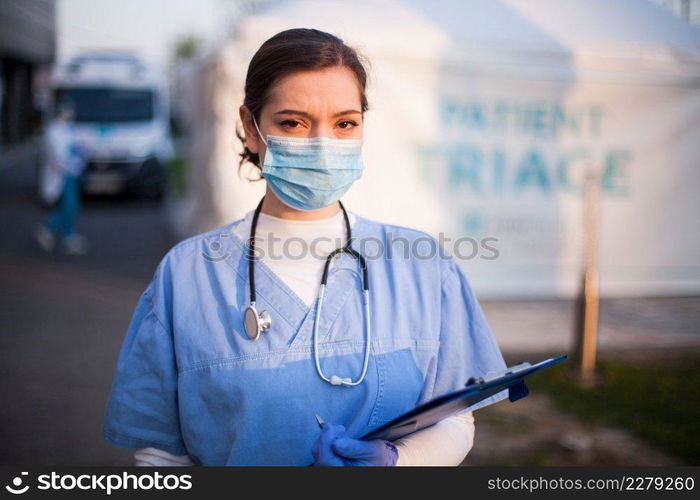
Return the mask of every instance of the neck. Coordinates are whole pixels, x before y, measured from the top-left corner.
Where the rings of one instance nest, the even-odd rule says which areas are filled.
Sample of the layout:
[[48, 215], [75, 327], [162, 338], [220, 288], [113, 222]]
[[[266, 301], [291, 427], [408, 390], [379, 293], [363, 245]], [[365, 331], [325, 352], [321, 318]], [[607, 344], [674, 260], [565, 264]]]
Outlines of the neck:
[[325, 207], [316, 210], [308, 211], [299, 210], [292, 208], [285, 204], [267, 187], [266, 192], [261, 210], [262, 213], [275, 217], [292, 220], [316, 220], [329, 218], [337, 214], [340, 210], [340, 206], [337, 202]]

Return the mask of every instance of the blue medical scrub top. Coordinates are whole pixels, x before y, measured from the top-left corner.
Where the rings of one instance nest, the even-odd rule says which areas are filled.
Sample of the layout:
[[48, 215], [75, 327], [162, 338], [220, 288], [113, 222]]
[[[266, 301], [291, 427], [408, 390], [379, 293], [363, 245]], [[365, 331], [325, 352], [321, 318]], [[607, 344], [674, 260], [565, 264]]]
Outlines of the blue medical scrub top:
[[[155, 447], [177, 455], [189, 455], [196, 465], [307, 465], [313, 462], [311, 449], [320, 432], [314, 415], [345, 426], [350, 437], [357, 437], [434, 397], [462, 388], [468, 378], [506, 369], [504, 360], [465, 274], [453, 259], [440, 250], [437, 240], [424, 232], [377, 222], [355, 215], [352, 246], [366, 257], [369, 272], [372, 331], [371, 351], [366, 378], [358, 387], [331, 386], [317, 375], [313, 358], [312, 330], [317, 304], [310, 308], [259, 259], [255, 271], [258, 311], [269, 310], [273, 326], [256, 341], [248, 340], [242, 321], [249, 299], [246, 245], [231, 232], [243, 219], [179, 242], [163, 257], [136, 307], [121, 348], [102, 430], [103, 438], [114, 445], [131, 448]], [[365, 344], [361, 281], [355, 273], [358, 261], [344, 254], [334, 262], [328, 283], [319, 326], [319, 352], [323, 373], [356, 379], [361, 371]], [[469, 408], [476, 409], [508, 397], [506, 390]]]

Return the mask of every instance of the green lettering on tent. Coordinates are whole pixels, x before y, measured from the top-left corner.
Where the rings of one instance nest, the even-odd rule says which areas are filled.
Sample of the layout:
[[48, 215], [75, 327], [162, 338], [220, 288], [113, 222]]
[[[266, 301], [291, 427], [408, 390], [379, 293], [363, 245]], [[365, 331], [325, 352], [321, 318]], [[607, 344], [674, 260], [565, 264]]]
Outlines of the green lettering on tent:
[[506, 184], [506, 158], [505, 151], [500, 147], [496, 147], [493, 151], [493, 166], [492, 173], [493, 171], [492, 186], [496, 192], [502, 192]]
[[612, 194], [624, 196], [629, 195], [630, 189], [628, 183], [627, 171], [626, 167], [630, 160], [631, 155], [629, 150], [618, 149], [609, 151], [606, 156], [603, 166], [601, 185], [603, 191]]
[[479, 129], [485, 129], [486, 123], [482, 106], [480, 103], [473, 101], [469, 105], [469, 120], [472, 128]]
[[454, 124], [456, 117], [457, 107], [454, 101], [444, 96], [440, 101], [439, 107], [441, 120], [446, 126], [450, 126]]
[[475, 191], [480, 192], [482, 188], [482, 172], [483, 158], [480, 150], [474, 147], [467, 145], [459, 145], [449, 151], [449, 184], [452, 189], [459, 189], [464, 183], [472, 187]]
[[537, 102], [532, 104], [532, 108], [530, 110], [530, 122], [532, 129], [533, 134], [537, 137], [542, 137], [547, 128], [546, 119], [546, 111], [544, 108], [544, 104]]
[[551, 187], [550, 181], [546, 169], [542, 155], [535, 150], [531, 150], [524, 156], [516, 173], [515, 184], [516, 191], [519, 192], [531, 185], [541, 189], [544, 193], [548, 193]]
[[563, 153], [558, 162], [557, 167], [557, 179], [561, 188], [569, 192], [579, 194], [583, 193], [583, 185], [579, 182], [575, 184], [572, 181], [572, 164], [576, 164], [578, 160], [584, 160], [579, 162], [578, 168], [580, 169], [580, 174], [576, 176], [581, 182], [585, 175], [584, 171], [586, 167], [585, 162], [590, 156], [588, 150], [580, 148], [571, 151], [567, 153]]

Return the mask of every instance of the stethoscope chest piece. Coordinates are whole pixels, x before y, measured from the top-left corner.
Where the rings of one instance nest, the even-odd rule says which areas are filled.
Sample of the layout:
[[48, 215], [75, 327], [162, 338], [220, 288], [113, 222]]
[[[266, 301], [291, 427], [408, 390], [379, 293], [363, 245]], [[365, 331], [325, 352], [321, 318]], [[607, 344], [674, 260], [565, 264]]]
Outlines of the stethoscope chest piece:
[[262, 332], [268, 330], [271, 325], [271, 318], [269, 313], [266, 309], [259, 314], [254, 304], [250, 304], [245, 310], [244, 317], [244, 325], [246, 333], [251, 340], [257, 340]]

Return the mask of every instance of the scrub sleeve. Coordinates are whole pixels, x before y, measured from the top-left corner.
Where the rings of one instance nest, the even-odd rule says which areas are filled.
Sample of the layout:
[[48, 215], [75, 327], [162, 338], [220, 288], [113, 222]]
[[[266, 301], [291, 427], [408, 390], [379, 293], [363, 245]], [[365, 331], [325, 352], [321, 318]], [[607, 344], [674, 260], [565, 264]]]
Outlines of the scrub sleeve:
[[[441, 292], [440, 331], [439, 339], [440, 345], [434, 375], [433, 390], [430, 399], [464, 388], [466, 381], [471, 377], [481, 377], [490, 372], [498, 372], [506, 369], [505, 362], [476, 297], [463, 270], [455, 262], [453, 258], [445, 259], [446, 267], [442, 277]], [[472, 411], [494, 403], [508, 397], [508, 391], [504, 390], [470, 407], [463, 411]]]
[[153, 279], [141, 296], [132, 317], [120, 351], [102, 429], [102, 437], [112, 445], [129, 448], [155, 447], [175, 455], [186, 455], [187, 450], [182, 439], [178, 414], [177, 389], [177, 370], [172, 331], [168, 322], [169, 315], [165, 306], [167, 287], [163, 271], [166, 259], [158, 267]]

